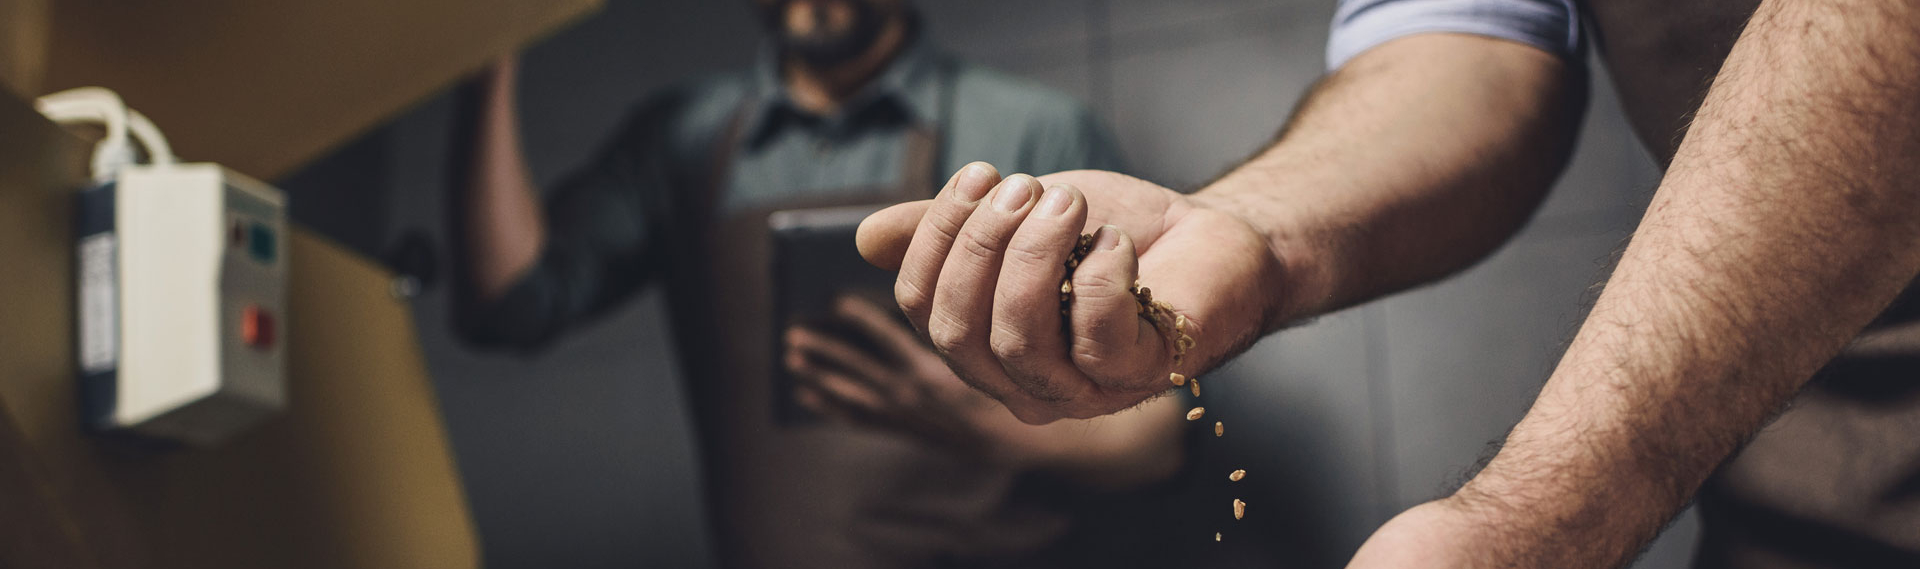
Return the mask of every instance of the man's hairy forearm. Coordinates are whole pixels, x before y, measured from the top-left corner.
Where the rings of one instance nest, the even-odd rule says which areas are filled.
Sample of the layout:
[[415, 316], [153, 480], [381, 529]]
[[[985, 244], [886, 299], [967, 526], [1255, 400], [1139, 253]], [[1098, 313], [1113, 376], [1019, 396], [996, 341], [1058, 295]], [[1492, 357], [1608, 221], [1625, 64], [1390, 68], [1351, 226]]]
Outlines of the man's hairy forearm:
[[1760, 7], [1717, 78], [1653, 203], [1601, 298], [1532, 409], [1509, 436], [1505, 449], [1456, 497], [1491, 518], [1518, 559], [1558, 566], [1612, 566], [1624, 562], [1676, 512], [1705, 478], [1898, 293], [1920, 264], [1920, 33], [1920, 10], [1906, 0], [1831, 0], [1819, 2], [1768, 2]]
[[1264, 234], [1289, 275], [1269, 311], [1270, 327], [1360, 302], [1456, 271], [1487, 254], [1523, 224], [1566, 162], [1584, 104], [1584, 75], [1574, 67], [1538, 49], [1501, 40], [1467, 35], [1429, 34], [1398, 39], [1369, 50], [1326, 79], [1303, 102], [1278, 143], [1196, 195], [1196, 202], [1238, 213]]

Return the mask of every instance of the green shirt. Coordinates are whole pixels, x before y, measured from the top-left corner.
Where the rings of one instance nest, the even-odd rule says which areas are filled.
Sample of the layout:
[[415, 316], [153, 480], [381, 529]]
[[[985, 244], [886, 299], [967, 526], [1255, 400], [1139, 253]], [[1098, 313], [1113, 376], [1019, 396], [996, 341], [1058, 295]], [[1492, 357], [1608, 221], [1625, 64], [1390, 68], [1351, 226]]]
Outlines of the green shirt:
[[[1120, 169], [1120, 158], [1108, 134], [1089, 110], [1069, 97], [1022, 80], [954, 61], [916, 40], [870, 85], [829, 116], [813, 115], [794, 106], [782, 87], [773, 50], [764, 50], [756, 66], [669, 89], [642, 102], [593, 164], [568, 177], [547, 202], [549, 240], [536, 266], [496, 302], [467, 311], [466, 329], [475, 342], [531, 348], [541, 345], [571, 325], [598, 314], [646, 285], [666, 267], [669, 253], [662, 232], [672, 226], [672, 204], [709, 189], [714, 178], [724, 179], [726, 191], [713, 207], [732, 212], [808, 194], [862, 187], [898, 186], [915, 181], [901, 180], [908, 133], [920, 126], [938, 133], [934, 169], [942, 177], [973, 161], [985, 161], [1005, 172], [1047, 173], [1081, 168]], [[728, 165], [715, 165], [722, 135], [738, 117], [740, 130]], [[941, 180], [927, 180], [929, 197]]]

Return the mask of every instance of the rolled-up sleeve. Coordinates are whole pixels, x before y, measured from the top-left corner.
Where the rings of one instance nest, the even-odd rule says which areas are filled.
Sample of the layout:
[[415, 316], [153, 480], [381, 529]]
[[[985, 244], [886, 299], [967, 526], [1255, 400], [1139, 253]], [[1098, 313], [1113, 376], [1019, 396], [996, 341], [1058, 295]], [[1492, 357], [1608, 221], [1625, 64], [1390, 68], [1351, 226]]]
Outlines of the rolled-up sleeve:
[[1460, 33], [1493, 37], [1529, 45], [1578, 63], [1584, 49], [1579, 11], [1573, 0], [1341, 0], [1335, 14], [1326, 54], [1328, 69], [1337, 69], [1353, 57], [1373, 47], [1397, 38], [1423, 33]]
[[462, 311], [462, 327], [468, 340], [480, 345], [530, 350], [541, 347], [572, 325], [591, 318], [643, 286], [663, 265], [659, 251], [663, 197], [671, 183], [663, 126], [673, 106], [657, 99], [634, 113], [618, 137], [604, 148], [593, 165], [568, 177], [546, 202], [548, 240], [536, 264], [500, 297], [489, 302], [474, 301]]

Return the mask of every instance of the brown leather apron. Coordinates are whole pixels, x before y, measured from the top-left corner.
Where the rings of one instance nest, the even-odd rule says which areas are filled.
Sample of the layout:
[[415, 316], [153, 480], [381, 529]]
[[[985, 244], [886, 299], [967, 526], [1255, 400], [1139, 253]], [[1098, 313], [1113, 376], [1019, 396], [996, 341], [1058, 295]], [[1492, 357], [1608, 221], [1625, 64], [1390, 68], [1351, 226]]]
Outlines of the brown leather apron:
[[946, 565], [950, 559], [987, 557], [1033, 550], [1061, 534], [1066, 518], [1042, 512], [1009, 512], [1007, 498], [1019, 474], [935, 449], [895, 434], [837, 424], [783, 425], [775, 419], [772, 371], [777, 359], [768, 340], [775, 324], [770, 275], [768, 213], [783, 209], [889, 203], [930, 197], [940, 186], [937, 133], [921, 125], [909, 132], [900, 185], [805, 192], [785, 201], [730, 211], [723, 205], [746, 113], [737, 111], [717, 141], [709, 190], [677, 201], [669, 291], [676, 337], [702, 442], [709, 504], [722, 566], [732, 568], [793, 567], [920, 567]]

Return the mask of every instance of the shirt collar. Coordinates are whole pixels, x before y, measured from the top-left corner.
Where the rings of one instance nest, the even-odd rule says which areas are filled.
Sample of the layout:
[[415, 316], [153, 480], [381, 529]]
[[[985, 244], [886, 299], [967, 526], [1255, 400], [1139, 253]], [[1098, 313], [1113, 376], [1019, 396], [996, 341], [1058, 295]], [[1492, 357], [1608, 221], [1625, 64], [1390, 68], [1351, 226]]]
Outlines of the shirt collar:
[[[829, 121], [846, 120], [860, 115], [871, 106], [884, 102], [899, 104], [921, 125], [936, 127], [939, 120], [940, 92], [938, 75], [939, 55], [915, 32], [904, 48], [882, 72], [844, 104], [835, 116], [819, 118]], [[778, 48], [769, 43], [761, 47], [752, 71], [752, 91], [747, 95], [743, 128], [750, 146], [765, 141], [787, 121], [781, 119], [810, 114], [801, 110], [792, 102], [781, 76]]]

